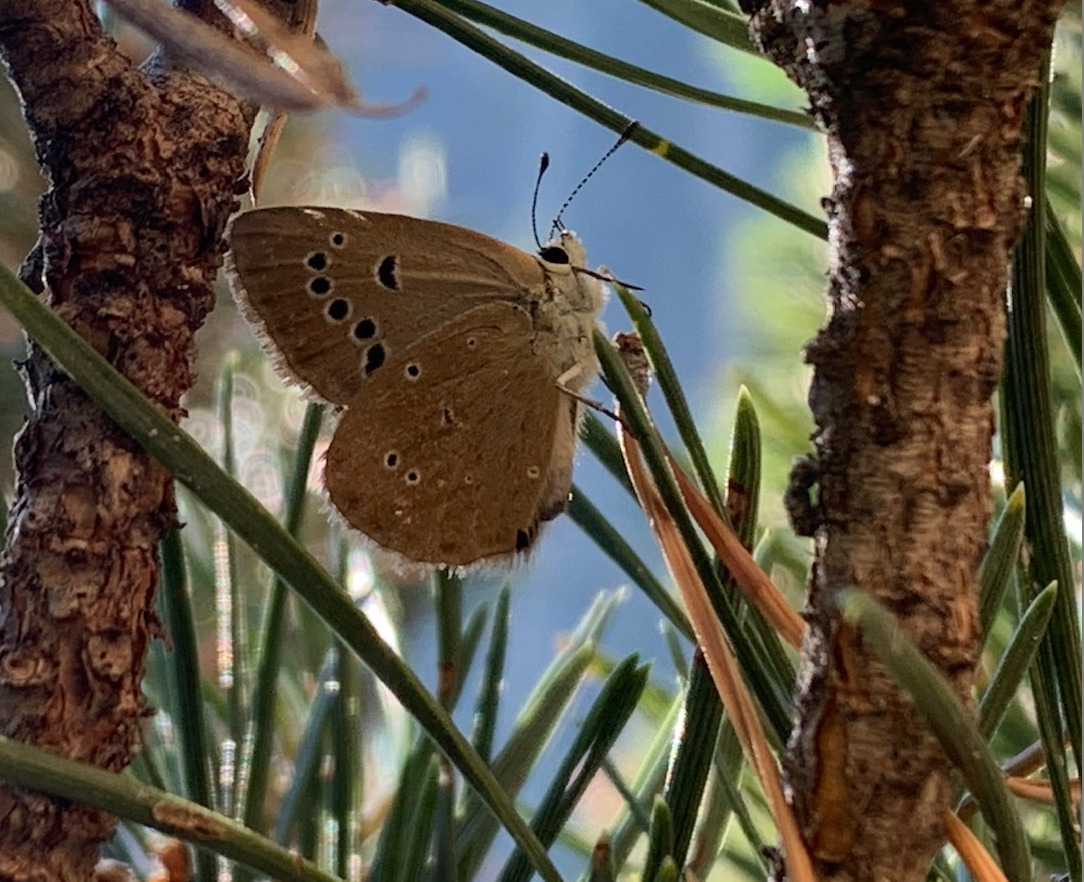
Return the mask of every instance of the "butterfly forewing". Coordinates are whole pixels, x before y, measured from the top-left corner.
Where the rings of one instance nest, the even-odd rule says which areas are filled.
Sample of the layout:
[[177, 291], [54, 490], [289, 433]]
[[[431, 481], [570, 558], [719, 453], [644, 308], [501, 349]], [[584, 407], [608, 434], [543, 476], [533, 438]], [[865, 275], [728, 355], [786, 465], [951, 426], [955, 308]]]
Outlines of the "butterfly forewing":
[[305, 384], [328, 401], [343, 405], [354, 399], [381, 365], [401, 355], [410, 345], [477, 305], [495, 301], [525, 303], [542, 296], [545, 285], [544, 273], [535, 257], [489, 237], [457, 226], [393, 215], [332, 209], [280, 208], [249, 212], [236, 218], [230, 229], [231, 252], [227, 258], [228, 279], [243, 311], [274, 344], [273, 353], [291, 380]]
[[[470, 310], [381, 366], [343, 416], [327, 453], [326, 480], [331, 500], [351, 524], [379, 544], [419, 562], [458, 565], [528, 550], [542, 520], [553, 516], [552, 458], [559, 425], [570, 420], [569, 400], [531, 351], [531, 321], [522, 306], [493, 302]], [[564, 455], [570, 470], [572, 447]]]

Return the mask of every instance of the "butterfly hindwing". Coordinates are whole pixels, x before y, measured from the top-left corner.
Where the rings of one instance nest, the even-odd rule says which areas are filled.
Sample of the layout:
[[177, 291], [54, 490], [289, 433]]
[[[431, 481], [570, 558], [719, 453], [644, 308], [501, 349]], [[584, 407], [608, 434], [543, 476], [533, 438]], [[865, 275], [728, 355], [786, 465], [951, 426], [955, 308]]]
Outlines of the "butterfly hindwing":
[[574, 425], [574, 409], [535, 350], [530, 317], [524, 307], [505, 301], [474, 307], [390, 359], [371, 375], [364, 391], [349, 403], [327, 452], [325, 477], [330, 499], [352, 525], [380, 545], [419, 562], [459, 565], [527, 550], [542, 520], [552, 517], [567, 497], [573, 446], [554, 447]]

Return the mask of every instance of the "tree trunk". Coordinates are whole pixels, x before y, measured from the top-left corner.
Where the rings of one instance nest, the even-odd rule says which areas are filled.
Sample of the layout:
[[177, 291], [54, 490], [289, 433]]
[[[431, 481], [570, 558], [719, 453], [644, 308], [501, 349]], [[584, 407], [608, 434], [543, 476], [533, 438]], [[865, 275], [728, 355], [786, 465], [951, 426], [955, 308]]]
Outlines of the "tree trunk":
[[815, 456], [795, 474], [791, 490], [798, 499], [815, 483], [817, 499], [807, 501], [815, 547], [797, 702], [799, 719], [786, 759], [788, 786], [822, 880], [921, 880], [945, 838], [943, 819], [950, 793], [947, 761], [933, 735], [857, 633], [842, 623], [834, 605], [838, 590], [852, 586], [870, 593], [896, 614], [906, 634], [944, 674], [963, 701], [969, 702], [978, 645], [977, 578], [986, 543], [990, 501], [989, 464], [994, 421], [991, 399], [1003, 366], [1007, 267], [1026, 207], [1020, 171], [1021, 120], [1062, 3], [1049, 0], [835, 3], [752, 0], [752, 30], [764, 51], [808, 92], [815, 116], [827, 134], [835, 186], [825, 205], [830, 223], [829, 321], [806, 351], [815, 371], [809, 399], [816, 422]]
[[[150, 398], [175, 419], [181, 416], [180, 398], [192, 384], [193, 336], [214, 304], [212, 286], [221, 255], [221, 236], [241, 185], [253, 110], [195, 75], [175, 69], [159, 56], [139, 71], [123, 56], [84, 0], [8, 0], [0, 6], [0, 50], [20, 95], [38, 159], [50, 185], [39, 206], [40, 240], [21, 270], [22, 279]], [[152, 606], [158, 578], [157, 544], [175, 520], [171, 477], [113, 425], [41, 351], [32, 346], [23, 370], [33, 412], [16, 443], [17, 494], [9, 519], [0, 592], [0, 730], [5, 735], [116, 771], [125, 766], [138, 746], [140, 719], [149, 712], [141, 692], [145, 652], [159, 628]], [[100, 811], [0, 786], [0, 880], [84, 880], [91, 877], [100, 843], [111, 835], [114, 820]]]

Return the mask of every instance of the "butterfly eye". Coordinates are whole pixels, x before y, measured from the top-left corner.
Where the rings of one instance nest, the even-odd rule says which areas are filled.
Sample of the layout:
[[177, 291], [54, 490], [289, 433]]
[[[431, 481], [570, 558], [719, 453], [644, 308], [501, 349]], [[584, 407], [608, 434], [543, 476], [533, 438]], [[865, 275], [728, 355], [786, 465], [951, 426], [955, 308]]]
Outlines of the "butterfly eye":
[[563, 265], [569, 264], [569, 258], [567, 252], [563, 247], [552, 245], [548, 245], [539, 252], [540, 258], [547, 263]]

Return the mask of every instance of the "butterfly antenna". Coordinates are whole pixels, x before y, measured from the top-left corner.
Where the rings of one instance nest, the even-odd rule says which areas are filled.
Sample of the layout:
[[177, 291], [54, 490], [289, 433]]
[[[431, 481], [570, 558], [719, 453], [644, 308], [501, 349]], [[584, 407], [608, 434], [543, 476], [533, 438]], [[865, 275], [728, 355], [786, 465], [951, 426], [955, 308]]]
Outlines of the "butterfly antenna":
[[556, 216], [551, 227], [550, 235], [563, 229], [561, 218], [564, 212], [569, 206], [574, 198], [587, 182], [599, 169], [625, 142], [629, 140], [639, 125], [638, 121], [633, 120], [628, 124], [612, 147], [603, 155], [574, 188], [561, 207]]
[[543, 247], [539, 237], [536, 218], [537, 203], [539, 194], [541, 180], [549, 165], [549, 153], [543, 152], [541, 156], [532, 200], [531, 215], [532, 231], [539, 251], [543, 251]]

